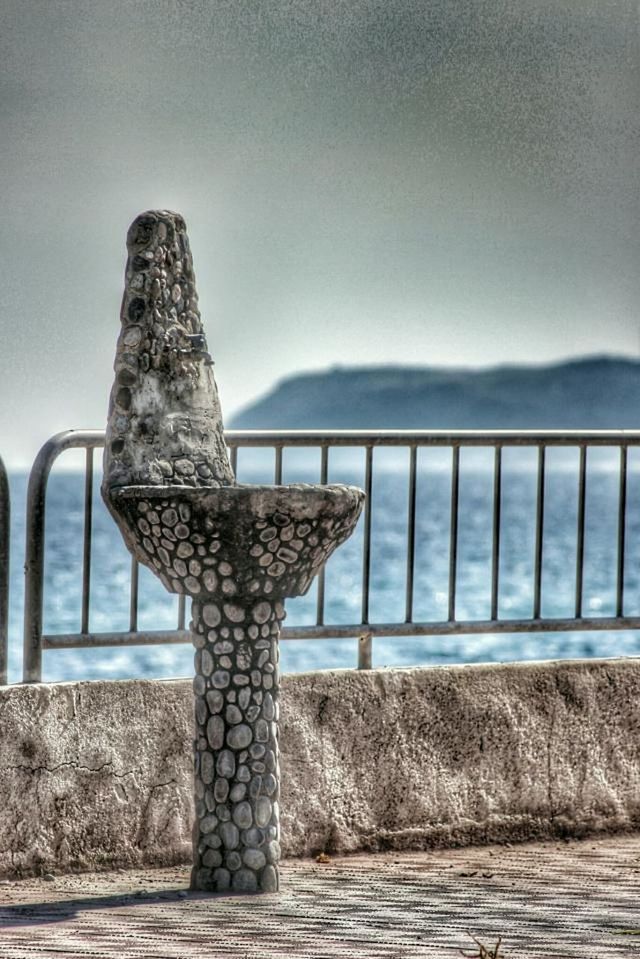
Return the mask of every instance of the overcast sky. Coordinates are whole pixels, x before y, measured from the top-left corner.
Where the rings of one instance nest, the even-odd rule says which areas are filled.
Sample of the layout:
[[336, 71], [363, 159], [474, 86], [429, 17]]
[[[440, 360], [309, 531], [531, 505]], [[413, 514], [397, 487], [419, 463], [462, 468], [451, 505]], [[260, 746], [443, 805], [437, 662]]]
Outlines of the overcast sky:
[[336, 364], [382, 363], [482, 365], [511, 361], [537, 362], [599, 351], [639, 355], [639, 38], [636, 0], [123, 0], [0, 0], [0, 109], [2, 301], [0, 359], [0, 452], [11, 464], [28, 464], [41, 442], [59, 428], [104, 426], [116, 338], [128, 223], [144, 208], [167, 207], [183, 213], [189, 229], [204, 320], [226, 417], [286, 374]]

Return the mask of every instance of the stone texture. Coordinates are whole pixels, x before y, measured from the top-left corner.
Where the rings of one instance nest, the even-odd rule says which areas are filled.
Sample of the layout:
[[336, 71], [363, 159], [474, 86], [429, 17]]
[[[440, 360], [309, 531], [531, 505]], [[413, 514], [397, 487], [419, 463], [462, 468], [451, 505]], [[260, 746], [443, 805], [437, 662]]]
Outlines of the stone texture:
[[[254, 738], [269, 745], [277, 787], [277, 644], [284, 613], [283, 598], [303, 594], [331, 553], [353, 532], [365, 498], [361, 490], [342, 486], [237, 487], [224, 442], [221, 411], [199, 313], [190, 251], [184, 221], [180, 215], [163, 210], [144, 213], [133, 222], [127, 237], [128, 258], [118, 346], [106, 434], [102, 494], [132, 554], [155, 573], [169, 592], [188, 594], [194, 599], [191, 629], [195, 650], [195, 810], [193, 888], [219, 891], [228, 887], [227, 873], [233, 872], [233, 889], [249, 892], [259, 889], [263, 867], [243, 868], [228, 802], [237, 756], [241, 765]], [[251, 765], [249, 797], [256, 802], [255, 817], [276, 839], [278, 835], [278, 803], [260, 795], [265, 764], [256, 759]], [[230, 852], [219, 869], [210, 868], [208, 849], [212, 783], [222, 843]], [[236, 707], [237, 686], [251, 685], [274, 690], [259, 720], [262, 690], [253, 691], [254, 706]], [[207, 726], [208, 694], [226, 690], [225, 720], [214, 714]], [[221, 649], [218, 636], [233, 636], [239, 646]], [[258, 636], [270, 637], [269, 650], [251, 644]], [[248, 642], [243, 626], [250, 620], [254, 628]], [[220, 496], [224, 486], [231, 489], [231, 496]], [[233, 797], [244, 780], [236, 778]], [[301, 539], [292, 539], [295, 523]], [[288, 547], [279, 549], [286, 532]]]
[[[118, 524], [127, 545], [137, 559], [158, 575], [168, 591], [188, 594], [204, 602], [199, 614], [210, 629], [219, 631], [222, 616], [231, 630], [252, 624], [260, 629], [266, 624], [262, 618], [273, 600], [304, 594], [329, 557], [353, 532], [364, 503], [364, 494], [357, 488], [336, 484], [324, 486], [293, 484], [287, 487], [251, 485], [185, 489], [169, 486], [132, 485], [112, 488], [106, 496], [110, 509], [118, 518]], [[309, 531], [296, 542], [295, 562], [287, 564], [261, 563], [262, 557], [252, 558], [252, 549], [264, 534], [277, 514]], [[207, 567], [195, 577], [192, 565], [161, 546], [170, 529], [148, 519], [189, 504], [191, 513], [188, 524], [179, 524], [172, 529], [183, 537], [185, 547], [192, 542], [205, 547]], [[226, 602], [229, 587], [229, 582], [234, 590], [234, 602]]]
[[[191, 252], [183, 217], [170, 211], [149, 211], [136, 218], [127, 233], [127, 258], [120, 330], [114, 366], [116, 375], [110, 401], [104, 460], [104, 490], [133, 484], [218, 486], [235, 482], [223, 437], [220, 404], [199, 310]], [[164, 525], [176, 529], [177, 517], [173, 510], [163, 514]]]
[[[259, 758], [271, 753], [277, 766], [277, 728], [275, 722], [266, 723], [265, 717], [273, 721], [278, 707], [279, 676], [274, 669], [275, 685], [267, 700], [261, 689], [244, 687], [246, 694], [241, 700], [233, 686], [226, 682], [221, 694], [227, 698], [224, 711], [216, 704], [216, 712], [209, 717], [205, 699], [197, 699], [195, 741], [207, 742], [210, 751], [200, 754], [196, 775], [196, 797], [208, 784], [209, 769], [216, 769], [214, 796], [222, 806], [216, 808], [220, 819], [215, 831], [220, 840], [221, 853], [218, 865], [235, 874], [232, 883], [233, 890], [248, 892], [277, 887], [277, 868], [273, 879], [270, 872], [263, 877], [268, 859], [258, 848], [265, 842], [266, 828], [271, 829], [275, 837], [279, 836], [278, 806], [268, 798], [267, 789], [276, 794], [279, 787], [275, 776], [268, 783], [263, 777], [264, 765]], [[258, 676], [264, 680], [260, 665], [264, 652], [275, 665], [279, 659], [278, 642], [284, 610], [281, 602], [262, 602], [258, 611], [263, 626], [267, 623], [268, 651], [247, 642], [243, 627], [234, 629], [233, 624], [254, 614], [257, 607], [252, 603], [244, 610], [227, 604], [223, 605], [219, 630], [210, 638], [204, 614], [206, 607], [194, 601], [193, 612], [194, 636], [204, 641], [201, 656], [208, 652], [215, 666], [226, 664], [236, 680], [244, 669], [251, 670], [254, 665]], [[196, 802], [195, 813], [192, 883], [195, 888], [221, 892], [219, 881], [222, 874], [206, 870], [210, 859], [206, 809]], [[234, 642], [221, 643], [217, 638], [222, 630], [235, 637]], [[254, 744], [253, 739], [264, 731], [265, 745]], [[215, 685], [219, 670], [214, 669], [210, 682]], [[278, 855], [273, 855], [270, 864], [277, 867]], [[200, 702], [205, 703], [204, 710], [197, 710]]]
[[[281, 844], [285, 857], [340, 851], [423, 848], [611, 832], [640, 827], [640, 661], [634, 659], [391, 670], [322, 672], [283, 677], [279, 744], [282, 769]], [[193, 772], [191, 758], [193, 710], [191, 681], [127, 681], [0, 687], [0, 873], [5, 876], [140, 864], [189, 862], [191, 854]], [[250, 826], [247, 845], [267, 851], [268, 846]], [[229, 870], [211, 865], [206, 874], [219, 870], [219, 883], [232, 884]], [[220, 849], [218, 836], [212, 832], [210, 848]]]

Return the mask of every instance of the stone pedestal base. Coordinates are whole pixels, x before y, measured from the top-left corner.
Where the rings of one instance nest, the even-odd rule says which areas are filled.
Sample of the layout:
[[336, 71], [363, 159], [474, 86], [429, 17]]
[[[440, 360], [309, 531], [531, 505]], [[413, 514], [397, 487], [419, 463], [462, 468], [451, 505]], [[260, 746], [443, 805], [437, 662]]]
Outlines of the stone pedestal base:
[[210, 891], [273, 892], [278, 890], [279, 830], [279, 771], [277, 729], [279, 706], [278, 640], [285, 611], [281, 601], [253, 598], [247, 601], [193, 601], [192, 635], [195, 652], [195, 785], [194, 864], [191, 888]]

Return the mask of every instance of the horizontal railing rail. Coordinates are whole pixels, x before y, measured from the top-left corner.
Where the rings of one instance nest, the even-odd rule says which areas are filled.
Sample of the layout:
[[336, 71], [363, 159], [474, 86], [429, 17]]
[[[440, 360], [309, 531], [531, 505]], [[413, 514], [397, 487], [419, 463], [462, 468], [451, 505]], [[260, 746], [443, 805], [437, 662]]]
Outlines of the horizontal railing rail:
[[[358, 667], [371, 667], [373, 636], [401, 636], [640, 629], [640, 616], [624, 616], [625, 542], [627, 499], [628, 448], [640, 446], [640, 431], [440, 430], [341, 430], [279, 431], [228, 431], [225, 435], [235, 471], [240, 448], [272, 448], [274, 452], [274, 483], [282, 483], [284, 449], [316, 447], [320, 452], [319, 482], [328, 482], [330, 449], [356, 447], [364, 449], [364, 486], [367, 498], [363, 519], [361, 622], [349, 624], [325, 624], [325, 572], [318, 577], [315, 625], [285, 627], [283, 639], [358, 638]], [[185, 627], [185, 597], [180, 598], [176, 630], [138, 630], [138, 566], [132, 560], [129, 629], [121, 632], [93, 632], [89, 631], [93, 478], [93, 452], [104, 445], [104, 431], [68, 431], [51, 438], [39, 452], [29, 477], [26, 526], [24, 646], [24, 682], [41, 681], [43, 650], [188, 642], [191, 634]], [[47, 479], [56, 458], [69, 449], [85, 449], [84, 522], [80, 632], [48, 635], [43, 632], [44, 550]], [[374, 451], [384, 447], [406, 448], [409, 456], [404, 620], [392, 622], [370, 622], [371, 554]], [[414, 613], [416, 543], [417, 461], [420, 448], [451, 448], [451, 477], [447, 619], [415, 621]], [[513, 447], [535, 447], [537, 452], [532, 616], [523, 618], [499, 618], [503, 450]], [[456, 617], [459, 523], [460, 451], [468, 447], [493, 447], [493, 480], [489, 619], [461, 620]], [[579, 451], [574, 615], [567, 617], [542, 616], [542, 586], [547, 448], [576, 447]], [[616, 581], [615, 616], [592, 617], [583, 615], [583, 593], [587, 449], [594, 447], [615, 447], [619, 452], [619, 491], [616, 521]]]
[[7, 681], [8, 659], [8, 635], [9, 601], [10, 547], [10, 492], [7, 472], [3, 461], [0, 456], [0, 685], [5, 685]]

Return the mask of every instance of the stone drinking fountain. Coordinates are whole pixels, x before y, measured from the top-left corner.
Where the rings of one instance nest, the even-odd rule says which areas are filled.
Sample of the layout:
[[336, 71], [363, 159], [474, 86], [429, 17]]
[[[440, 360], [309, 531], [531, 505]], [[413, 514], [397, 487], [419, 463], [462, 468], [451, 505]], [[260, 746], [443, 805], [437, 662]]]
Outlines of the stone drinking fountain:
[[211, 891], [272, 892], [278, 890], [279, 826], [278, 730], [279, 698], [278, 641], [285, 614], [284, 599], [304, 594], [330, 555], [353, 531], [363, 505], [364, 492], [348, 486], [256, 486], [236, 484], [224, 440], [220, 405], [200, 316], [191, 257], [184, 219], [171, 211], [150, 211], [139, 216], [128, 230], [125, 287], [107, 427], [102, 494], [132, 554], [158, 576], [168, 591], [192, 597], [191, 633], [195, 649], [195, 813], [192, 888]]

